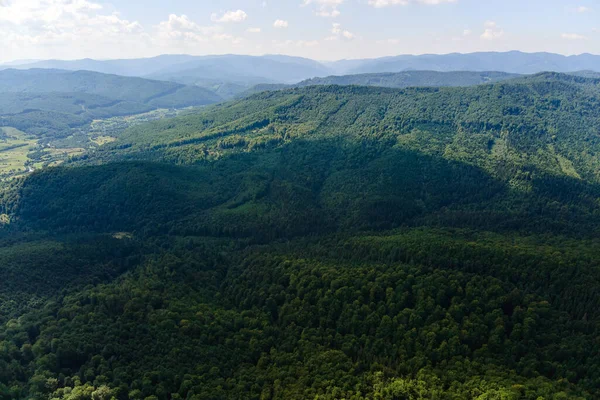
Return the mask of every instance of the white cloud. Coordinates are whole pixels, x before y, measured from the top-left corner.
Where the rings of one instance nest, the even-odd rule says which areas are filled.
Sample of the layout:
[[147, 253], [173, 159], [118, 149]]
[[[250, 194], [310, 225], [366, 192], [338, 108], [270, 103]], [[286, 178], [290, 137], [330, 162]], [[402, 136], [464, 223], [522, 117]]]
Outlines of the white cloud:
[[484, 25], [485, 31], [481, 34], [480, 38], [484, 40], [495, 40], [500, 38], [504, 36], [504, 31], [498, 27], [496, 22], [492, 21], [486, 21]]
[[168, 20], [162, 22], [155, 27], [155, 37], [156, 44], [160, 47], [168, 47], [172, 45], [177, 48], [186, 48], [198, 43], [218, 42], [226, 41], [232, 44], [238, 44], [242, 42], [241, 38], [224, 33], [220, 26], [201, 26], [193, 21], [186, 15], [177, 16], [176, 14], [170, 14]]
[[288, 48], [292, 47], [305, 48], [309, 48], [319, 46], [320, 42], [316, 40], [309, 41], [301, 40], [293, 41], [295, 40], [286, 40], [282, 41], [278, 40], [271, 40], [272, 45], [278, 48]]
[[472, 34], [472, 30], [468, 29], [465, 29], [463, 32], [463, 36], [466, 37], [471, 35]]
[[347, 39], [350, 40], [354, 38], [354, 34], [346, 30], [342, 32], [342, 36]]
[[337, 7], [343, 4], [345, 0], [304, 0], [302, 5], [305, 6], [312, 4], [316, 5], [315, 14], [321, 17], [327, 17], [336, 18], [341, 14]]
[[576, 7], [574, 10], [579, 13], [585, 13], [590, 11], [592, 10], [588, 7], [584, 6], [578, 6], [580, 7]]
[[246, 13], [242, 10], [239, 9], [235, 11], [227, 11], [220, 17], [216, 14], [212, 14], [211, 19], [213, 22], [224, 23], [237, 23], [245, 21], [248, 17]]
[[255, 27], [253, 28], [248, 28], [247, 31], [249, 33], [261, 33], [261, 28]]
[[383, 40], [379, 40], [375, 43], [382, 44], [397, 45], [403, 42], [402, 41], [402, 40], [398, 38], [391, 38]]
[[124, 44], [130, 41], [139, 41], [147, 40], [148, 36], [139, 22], [126, 20], [120, 17], [118, 13], [103, 13], [103, 8], [100, 4], [84, 0], [2, 0], [0, 14], [0, 48], [15, 48], [22, 50], [38, 46], [56, 46], [87, 45], [92, 42], [98, 45], [104, 45]]
[[330, 31], [332, 35], [326, 38], [325, 40], [331, 41], [332, 40], [336, 40], [339, 38], [343, 38], [349, 40], [351, 40], [355, 38], [354, 34], [347, 30], [342, 29], [342, 25], [339, 23], [333, 23]]
[[274, 27], [277, 28], [288, 28], [289, 24], [289, 22], [285, 20], [277, 19], [273, 24]]
[[579, 34], [573, 33], [564, 33], [560, 36], [564, 39], [569, 40], [586, 40], [587, 38], [588, 37]]
[[85, 0], [4, 0], [2, 4], [2, 10], [0, 13], [0, 21], [4, 21], [19, 25], [19, 24], [37, 22], [50, 23], [71, 17], [82, 17], [89, 14], [94, 11], [101, 10], [102, 6], [97, 3], [90, 2]]
[[369, 0], [368, 4], [376, 8], [382, 8], [395, 5], [406, 6], [410, 4], [415, 3], [427, 5], [437, 5], [451, 3], [455, 3], [459, 0]]
[[299, 40], [301, 41], [297, 41], [296, 45], [300, 47], [314, 47], [319, 45], [320, 44], [319, 41], [315, 40], [309, 41]]
[[221, 34], [221, 28], [216, 26], [211, 26], [207, 27], [201, 26], [189, 19], [189, 17], [185, 15], [178, 16], [175, 14], [170, 14], [167, 20], [162, 22], [156, 27], [158, 35], [163, 38], [174, 39], [189, 39], [199, 41], [207, 40], [211, 37]]

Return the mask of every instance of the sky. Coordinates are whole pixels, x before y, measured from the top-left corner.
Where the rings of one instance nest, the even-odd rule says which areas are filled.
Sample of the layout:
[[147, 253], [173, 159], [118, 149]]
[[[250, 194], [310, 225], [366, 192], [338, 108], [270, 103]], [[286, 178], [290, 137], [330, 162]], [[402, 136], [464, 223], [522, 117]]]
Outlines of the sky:
[[286, 54], [322, 60], [369, 58], [393, 55], [412, 54], [519, 50], [528, 52], [545, 51], [569, 55], [585, 53], [600, 54], [600, 0], [219, 0], [123, 0], [115, 1], [93, 0], [0, 0], [0, 62], [30, 59], [76, 59], [85, 58], [106, 59], [148, 57], [163, 54]]

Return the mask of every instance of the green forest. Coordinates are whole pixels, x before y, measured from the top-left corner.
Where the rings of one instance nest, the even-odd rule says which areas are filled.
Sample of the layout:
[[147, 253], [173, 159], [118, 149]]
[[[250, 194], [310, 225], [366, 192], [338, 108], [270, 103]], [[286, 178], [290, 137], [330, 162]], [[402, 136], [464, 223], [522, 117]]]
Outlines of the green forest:
[[114, 141], [23, 178], [3, 182], [0, 201], [0, 399], [137, 400], [203, 399], [490, 400], [600, 399], [600, 78], [546, 73], [477, 86], [394, 88], [322, 85], [265, 92], [127, 129]]

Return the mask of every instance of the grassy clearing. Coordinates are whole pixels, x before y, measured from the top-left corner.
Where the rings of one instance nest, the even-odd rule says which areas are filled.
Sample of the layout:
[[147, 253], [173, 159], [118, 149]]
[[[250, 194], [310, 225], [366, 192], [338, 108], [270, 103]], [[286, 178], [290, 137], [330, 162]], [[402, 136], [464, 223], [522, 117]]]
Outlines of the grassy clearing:
[[37, 140], [28, 136], [27, 134], [14, 128], [6, 127], [0, 128], [2, 134], [0, 137], [0, 175], [14, 174], [28, 171], [26, 164], [28, 160], [27, 154], [37, 147]]
[[105, 144], [113, 142], [117, 140], [117, 138], [110, 136], [98, 136], [90, 140], [100, 146], [104, 145]]

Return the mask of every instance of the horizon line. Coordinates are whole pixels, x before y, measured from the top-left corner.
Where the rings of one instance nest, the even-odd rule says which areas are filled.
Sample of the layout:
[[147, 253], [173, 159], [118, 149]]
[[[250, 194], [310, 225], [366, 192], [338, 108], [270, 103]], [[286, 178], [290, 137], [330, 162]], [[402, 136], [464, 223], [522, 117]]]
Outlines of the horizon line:
[[1, 62], [0, 65], [13, 64], [20, 62], [24, 64], [17, 64], [14, 66], [32, 64], [42, 62], [54, 61], [65, 62], [88, 61], [108, 62], [113, 61], [122, 61], [151, 59], [168, 56], [209, 57], [223, 57], [230, 56], [253, 57], [259, 58], [263, 57], [276, 56], [305, 59], [325, 64], [347, 61], [373, 60], [400, 57], [444, 56], [453, 55], [495, 54], [519, 53], [532, 55], [539, 54], [555, 55], [566, 58], [572, 57], [589, 56], [600, 56], [600, 54], [596, 54], [587, 52], [568, 55], [544, 51], [533, 51], [531, 52], [519, 50], [509, 50], [505, 51], [483, 51], [469, 52], [431, 53], [412, 54], [406, 53], [378, 57], [356, 58], [346, 58], [331, 60], [321, 60], [305, 57], [279, 53], [266, 53], [259, 55], [235, 53], [196, 54], [180, 53], [165, 53], [144, 57], [120, 58], [114, 58], [98, 59], [86, 57], [87, 58], [65, 59], [54, 58], [42, 59], [17, 59]]

